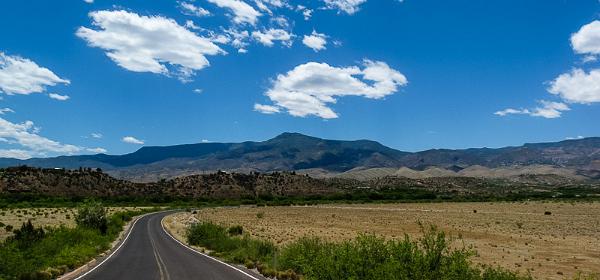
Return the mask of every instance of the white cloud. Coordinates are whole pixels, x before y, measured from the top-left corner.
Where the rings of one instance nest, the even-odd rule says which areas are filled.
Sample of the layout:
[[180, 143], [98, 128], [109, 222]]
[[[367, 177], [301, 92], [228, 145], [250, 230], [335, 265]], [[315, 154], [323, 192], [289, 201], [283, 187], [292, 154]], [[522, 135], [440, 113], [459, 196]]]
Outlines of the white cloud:
[[186, 15], [196, 16], [199, 17], [203, 17], [211, 15], [211, 13], [207, 10], [201, 7], [200, 7], [188, 2], [179, 2], [182, 12]]
[[248, 45], [248, 39], [250, 36], [249, 32], [245, 30], [241, 31], [235, 28], [232, 28], [224, 30], [225, 34], [224, 35], [228, 37], [228, 41], [233, 47], [238, 48], [238, 52], [242, 52], [240, 50], [245, 49]]
[[0, 117], [0, 137], [6, 142], [10, 144], [16, 144], [28, 149], [29, 150], [3, 150], [4, 152], [11, 151], [15, 152], [18, 151], [22, 156], [26, 154], [20, 151], [25, 151], [29, 157], [34, 156], [43, 156], [47, 153], [59, 153], [72, 154], [82, 151], [82, 148], [74, 145], [62, 144], [56, 141], [54, 141], [38, 135], [39, 129], [37, 129], [32, 121], [28, 121], [21, 123], [12, 123]]
[[[135, 13], [119, 10], [121, 11], [97, 11], [89, 14], [98, 30], [82, 27], [77, 30], [76, 35], [86, 40], [90, 46], [102, 48], [110, 58], [120, 66], [128, 70], [136, 72], [149, 72], [177, 76], [183, 81], [188, 81], [195, 71], [209, 66], [209, 62], [205, 56], [209, 55], [226, 54], [223, 50], [206, 38], [198, 36], [184, 27], [177, 24], [174, 20], [160, 16], [141, 16]], [[174, 67], [176, 71], [169, 70], [167, 66]]]
[[273, 15], [273, 12], [269, 9], [265, 3], [259, 0], [255, 0], [255, 3], [259, 10], [263, 11], [269, 14], [269, 15]]
[[0, 149], [0, 158], [12, 158], [24, 160], [33, 157], [33, 155], [31, 151], [24, 150], [18, 149]]
[[200, 30], [203, 29], [198, 26], [196, 25], [195, 24], [192, 20], [186, 20], [185, 24], [184, 26], [189, 29], [194, 30]]
[[311, 9], [309, 9], [305, 6], [301, 5], [297, 5], [295, 9], [295, 10], [300, 12], [303, 14], [304, 18], [304, 19], [308, 21], [312, 16], [313, 10]]
[[342, 11], [348, 14], [353, 14], [359, 10], [359, 6], [367, 1], [368, 0], [323, 0], [323, 2], [325, 2], [327, 10], [328, 9], [336, 9], [340, 12]]
[[335, 103], [337, 97], [350, 96], [360, 96], [372, 99], [379, 99], [397, 92], [399, 87], [406, 85], [408, 81], [403, 74], [389, 67], [385, 62], [364, 60], [362, 64], [362, 70], [359, 66], [343, 67], [334, 67], [324, 63], [310, 62], [297, 66], [285, 74], [278, 75], [271, 88], [265, 94], [274, 103], [271, 108], [258, 104], [260, 108], [268, 108], [267, 112], [274, 113], [274, 108], [287, 110], [290, 115], [302, 117], [313, 115], [327, 119], [339, 117], [332, 109], [328, 107], [328, 103]]
[[310, 20], [310, 19], [312, 16], [313, 10], [311, 9], [306, 9], [302, 11], [303, 16], [306, 21]]
[[579, 54], [588, 54], [595, 55], [600, 54], [600, 21], [596, 20], [592, 22], [581, 27], [579, 31], [571, 35], [571, 44], [574, 51]]
[[207, 139], [203, 139], [202, 138], [201, 143], [209, 143], [212, 142]]
[[326, 49], [325, 45], [327, 44], [327, 37], [325, 34], [319, 33], [313, 30], [312, 34], [310, 35], [304, 35], [303, 41], [302, 39], [303, 44], [312, 49], [316, 52]]
[[122, 140], [123, 142], [131, 144], [136, 144], [143, 145], [145, 142], [142, 140], [140, 140], [132, 136], [125, 136], [127, 137], [123, 137]]
[[45, 91], [47, 86], [54, 86], [58, 84], [70, 84], [69, 80], [63, 79], [59, 77], [47, 68], [41, 67], [31, 60], [17, 56], [9, 56], [0, 51], [0, 91], [9, 95], [18, 94], [27, 95], [33, 93], [40, 93]]
[[243, 1], [239, 0], [207, 0], [207, 1], [216, 5], [221, 8], [229, 9], [233, 14], [233, 21], [238, 24], [249, 23], [247, 24], [255, 25], [261, 13], [256, 10], [251, 6]]
[[594, 62], [598, 60], [598, 57], [595, 55], [587, 55], [582, 58], [582, 62], [585, 63]]
[[515, 114], [519, 114], [547, 118], [557, 118], [561, 117], [563, 111], [569, 111], [570, 109], [567, 104], [559, 102], [555, 102], [545, 101], [540, 101], [542, 106], [531, 109], [516, 109], [510, 108], [503, 110], [495, 112], [494, 114], [500, 116], [505, 116]]
[[107, 150], [103, 148], [98, 147], [96, 148], [90, 148], [86, 149], [87, 151], [98, 154], [102, 153], [106, 153], [107, 151]]
[[94, 3], [94, 0], [84, 0], [84, 2], [90, 4]]
[[14, 110], [13, 110], [9, 108], [0, 108], [0, 115], [4, 115], [6, 113], [14, 113]]
[[596, 102], [600, 102], [600, 69], [594, 69], [587, 73], [581, 69], [574, 69], [569, 73], [565, 73], [558, 76], [557, 78], [550, 82], [550, 86], [547, 90], [551, 93], [559, 96], [567, 102], [576, 103], [587, 104]]
[[54, 93], [52, 93], [48, 94], [49, 97], [56, 100], [62, 101], [66, 101], [66, 100], [70, 99], [70, 96], [66, 95], [62, 95]]
[[103, 138], [103, 134], [99, 133], [92, 133], [89, 135], [93, 138], [94, 138], [98, 139]]
[[585, 137], [580, 135], [579, 136], [573, 137], [567, 137], [564, 139], [569, 140], [573, 140], [584, 139]]
[[199, 88], [197, 88], [193, 90], [193, 92], [199, 94], [203, 93], [203, 90]]
[[264, 45], [270, 47], [274, 45], [274, 41], [281, 41], [282, 44], [290, 48], [293, 43], [292, 39], [293, 35], [282, 29], [276, 29], [272, 28], [264, 31], [252, 31], [252, 37], [259, 42]]
[[265, 105], [256, 103], [254, 106], [254, 110], [261, 113], [270, 114], [279, 113], [280, 111], [279, 107], [269, 105]]

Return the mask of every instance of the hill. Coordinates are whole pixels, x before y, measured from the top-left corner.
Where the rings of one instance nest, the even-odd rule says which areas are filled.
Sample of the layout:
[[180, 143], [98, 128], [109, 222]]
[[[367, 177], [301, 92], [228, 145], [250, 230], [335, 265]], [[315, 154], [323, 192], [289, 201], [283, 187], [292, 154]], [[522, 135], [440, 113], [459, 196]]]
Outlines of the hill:
[[295, 171], [320, 177], [340, 176], [354, 178], [372, 178], [382, 176], [403, 176], [414, 178], [449, 176], [470, 176], [492, 178], [504, 178], [518, 176], [524, 174], [543, 174], [558, 175], [580, 180], [600, 178], [600, 138], [596, 137], [548, 143], [538, 143], [494, 149], [486, 148], [478, 148], [457, 150], [437, 149], [411, 153], [392, 149], [374, 141], [365, 140], [347, 141], [322, 139], [295, 133], [284, 133], [272, 139], [259, 142], [225, 143], [204, 143], [157, 147], [143, 147], [135, 152], [123, 155], [108, 155], [104, 154], [39, 158], [24, 160], [6, 158], [0, 159], [0, 167], [26, 165], [35, 167], [76, 169], [80, 167], [101, 168], [113, 176], [134, 181], [145, 182], [197, 174], [207, 174], [222, 170], [241, 173], [283, 171]]

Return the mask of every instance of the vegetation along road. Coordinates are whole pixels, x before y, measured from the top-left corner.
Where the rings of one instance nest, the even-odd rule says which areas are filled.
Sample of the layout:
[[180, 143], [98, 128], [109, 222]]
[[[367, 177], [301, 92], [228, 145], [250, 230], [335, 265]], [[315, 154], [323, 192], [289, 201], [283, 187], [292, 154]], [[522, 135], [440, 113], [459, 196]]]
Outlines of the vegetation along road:
[[115, 280], [124, 279], [159, 279], [163, 280], [208, 279], [257, 280], [263, 278], [221, 262], [192, 250], [172, 238], [163, 228], [161, 224], [162, 218], [170, 213], [162, 212], [144, 216], [137, 221], [127, 238], [119, 249], [109, 258], [94, 269], [76, 279], [111, 279]]

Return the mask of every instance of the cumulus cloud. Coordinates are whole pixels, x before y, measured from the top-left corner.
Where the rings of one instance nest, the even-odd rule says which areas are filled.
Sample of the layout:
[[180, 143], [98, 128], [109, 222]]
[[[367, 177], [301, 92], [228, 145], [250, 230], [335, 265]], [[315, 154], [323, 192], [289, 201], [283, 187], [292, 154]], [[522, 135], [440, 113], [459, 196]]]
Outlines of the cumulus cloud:
[[0, 92], [10, 95], [17, 94], [27, 95], [33, 93], [40, 93], [45, 91], [47, 86], [54, 86], [58, 84], [70, 84], [69, 80], [63, 79], [59, 77], [47, 68], [41, 67], [31, 60], [17, 56], [9, 56], [0, 51]]
[[290, 47], [293, 43], [292, 39], [293, 35], [282, 29], [276, 29], [272, 28], [267, 30], [261, 31], [252, 31], [252, 37], [259, 42], [265, 46], [270, 47], [274, 45], [274, 41], [279, 41], [285, 46]]
[[367, 1], [368, 0], [322, 0], [325, 4], [327, 9], [335, 9], [339, 11], [340, 12], [344, 12], [351, 15], [360, 10], [359, 6]]
[[90, 4], [94, 3], [94, 0], [84, 0], [84, 2]]
[[133, 144], [143, 145], [145, 142], [142, 140], [140, 140], [132, 136], [126, 136], [122, 138], [122, 141], [126, 143]]
[[233, 21], [238, 24], [242, 24], [246, 23], [248, 24], [255, 25], [258, 20], [258, 17], [262, 15], [261, 13], [256, 10], [251, 6], [245, 2], [240, 0], [207, 0], [207, 1], [216, 5], [221, 8], [229, 9], [233, 14]]
[[[562, 112], [570, 110], [566, 103], [587, 104], [600, 102], [600, 69], [592, 69], [588, 72], [580, 68], [574, 68], [569, 72], [561, 74], [553, 80], [548, 83], [548, 92], [561, 98], [563, 102], [553, 102], [541, 101], [542, 106], [532, 110], [524, 109], [515, 109], [511, 108], [494, 113], [497, 115], [502, 116], [513, 114], [522, 114], [547, 118], [557, 118], [561, 116]], [[600, 53], [600, 21], [596, 20], [583, 26], [576, 32], [572, 34], [570, 39], [572, 48], [575, 53], [583, 55], [582, 60], [583, 63], [593, 62], [597, 60]]]
[[118, 11], [97, 11], [89, 14], [96, 29], [81, 27], [76, 32], [77, 36], [87, 41], [90, 46], [104, 49], [108, 57], [120, 66], [128, 70], [136, 72], [148, 72], [166, 75], [174, 75], [187, 82], [196, 71], [210, 66], [206, 56], [227, 53], [207, 38], [201, 37], [178, 24], [174, 20], [160, 16], [141, 16], [135, 13], [120, 10]]
[[180, 8], [185, 15], [187, 15], [201, 17], [209, 16], [211, 13], [207, 10], [201, 7], [200, 7], [188, 2], [179, 2], [179, 4]]
[[309, 35], [304, 35], [303, 41], [302, 39], [303, 44], [312, 49], [316, 52], [326, 49], [325, 45], [327, 44], [327, 37], [325, 34], [319, 33], [313, 30], [313, 32]]
[[32, 121], [28, 121], [21, 123], [13, 123], [2, 118], [0, 118], [0, 138], [5, 142], [9, 144], [19, 145], [28, 150], [22, 149], [17, 149], [3, 150], [3, 153], [15, 153], [12, 155], [20, 155], [19, 158], [28, 158], [34, 156], [44, 156], [48, 153], [54, 153], [71, 154], [83, 151], [83, 148], [73, 145], [65, 144], [43, 137], [39, 135], [39, 129], [37, 129]]
[[572, 103], [577, 103], [586, 104], [600, 102], [600, 69], [594, 69], [587, 73], [581, 69], [574, 69], [569, 73], [565, 73], [560, 75], [550, 83], [548, 90], [551, 93], [559, 96], [566, 101]]
[[592, 22], [581, 27], [580, 30], [575, 33], [571, 37], [571, 44], [574, 51], [579, 54], [587, 54], [596, 55], [600, 54], [600, 21], [596, 20]]
[[506, 116], [516, 114], [527, 115], [536, 117], [551, 118], [549, 119], [561, 117], [563, 111], [569, 111], [570, 109], [567, 104], [559, 102], [553, 102], [541, 100], [541, 106], [531, 109], [518, 109], [510, 108], [503, 110], [495, 112], [494, 114], [500, 116]]
[[297, 66], [287, 73], [278, 75], [272, 86], [265, 94], [274, 104], [270, 105], [255, 104], [255, 110], [265, 113], [276, 113], [283, 108], [291, 115], [301, 117], [312, 115], [327, 119], [339, 117], [327, 104], [336, 102], [338, 97], [349, 96], [360, 96], [373, 99], [379, 99], [397, 92], [399, 87], [405, 86], [408, 82], [405, 76], [400, 72], [389, 67], [385, 62], [364, 60], [361, 67], [357, 66], [345, 67], [335, 67], [324, 63], [310, 62]]
[[56, 100], [62, 101], [66, 101], [66, 100], [70, 99], [70, 96], [66, 95], [62, 95], [54, 93], [52, 93], [48, 94], [49, 97]]

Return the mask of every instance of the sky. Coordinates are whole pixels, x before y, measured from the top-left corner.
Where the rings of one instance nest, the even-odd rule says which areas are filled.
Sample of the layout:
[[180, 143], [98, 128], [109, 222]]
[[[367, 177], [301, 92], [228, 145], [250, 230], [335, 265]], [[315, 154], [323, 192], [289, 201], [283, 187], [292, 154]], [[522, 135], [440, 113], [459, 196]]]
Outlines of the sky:
[[261, 141], [285, 132], [296, 132], [324, 138], [349, 140], [370, 139], [399, 150], [416, 151], [437, 148], [498, 147], [596, 136], [600, 136], [600, 2], [596, 0], [501, 1], [357, 0], [134, 0], [128, 1], [94, 0], [45, 1], [15, 0], [0, 3], [0, 157], [24, 158], [97, 153], [120, 154], [132, 152], [143, 146], [161, 146], [187, 143]]

